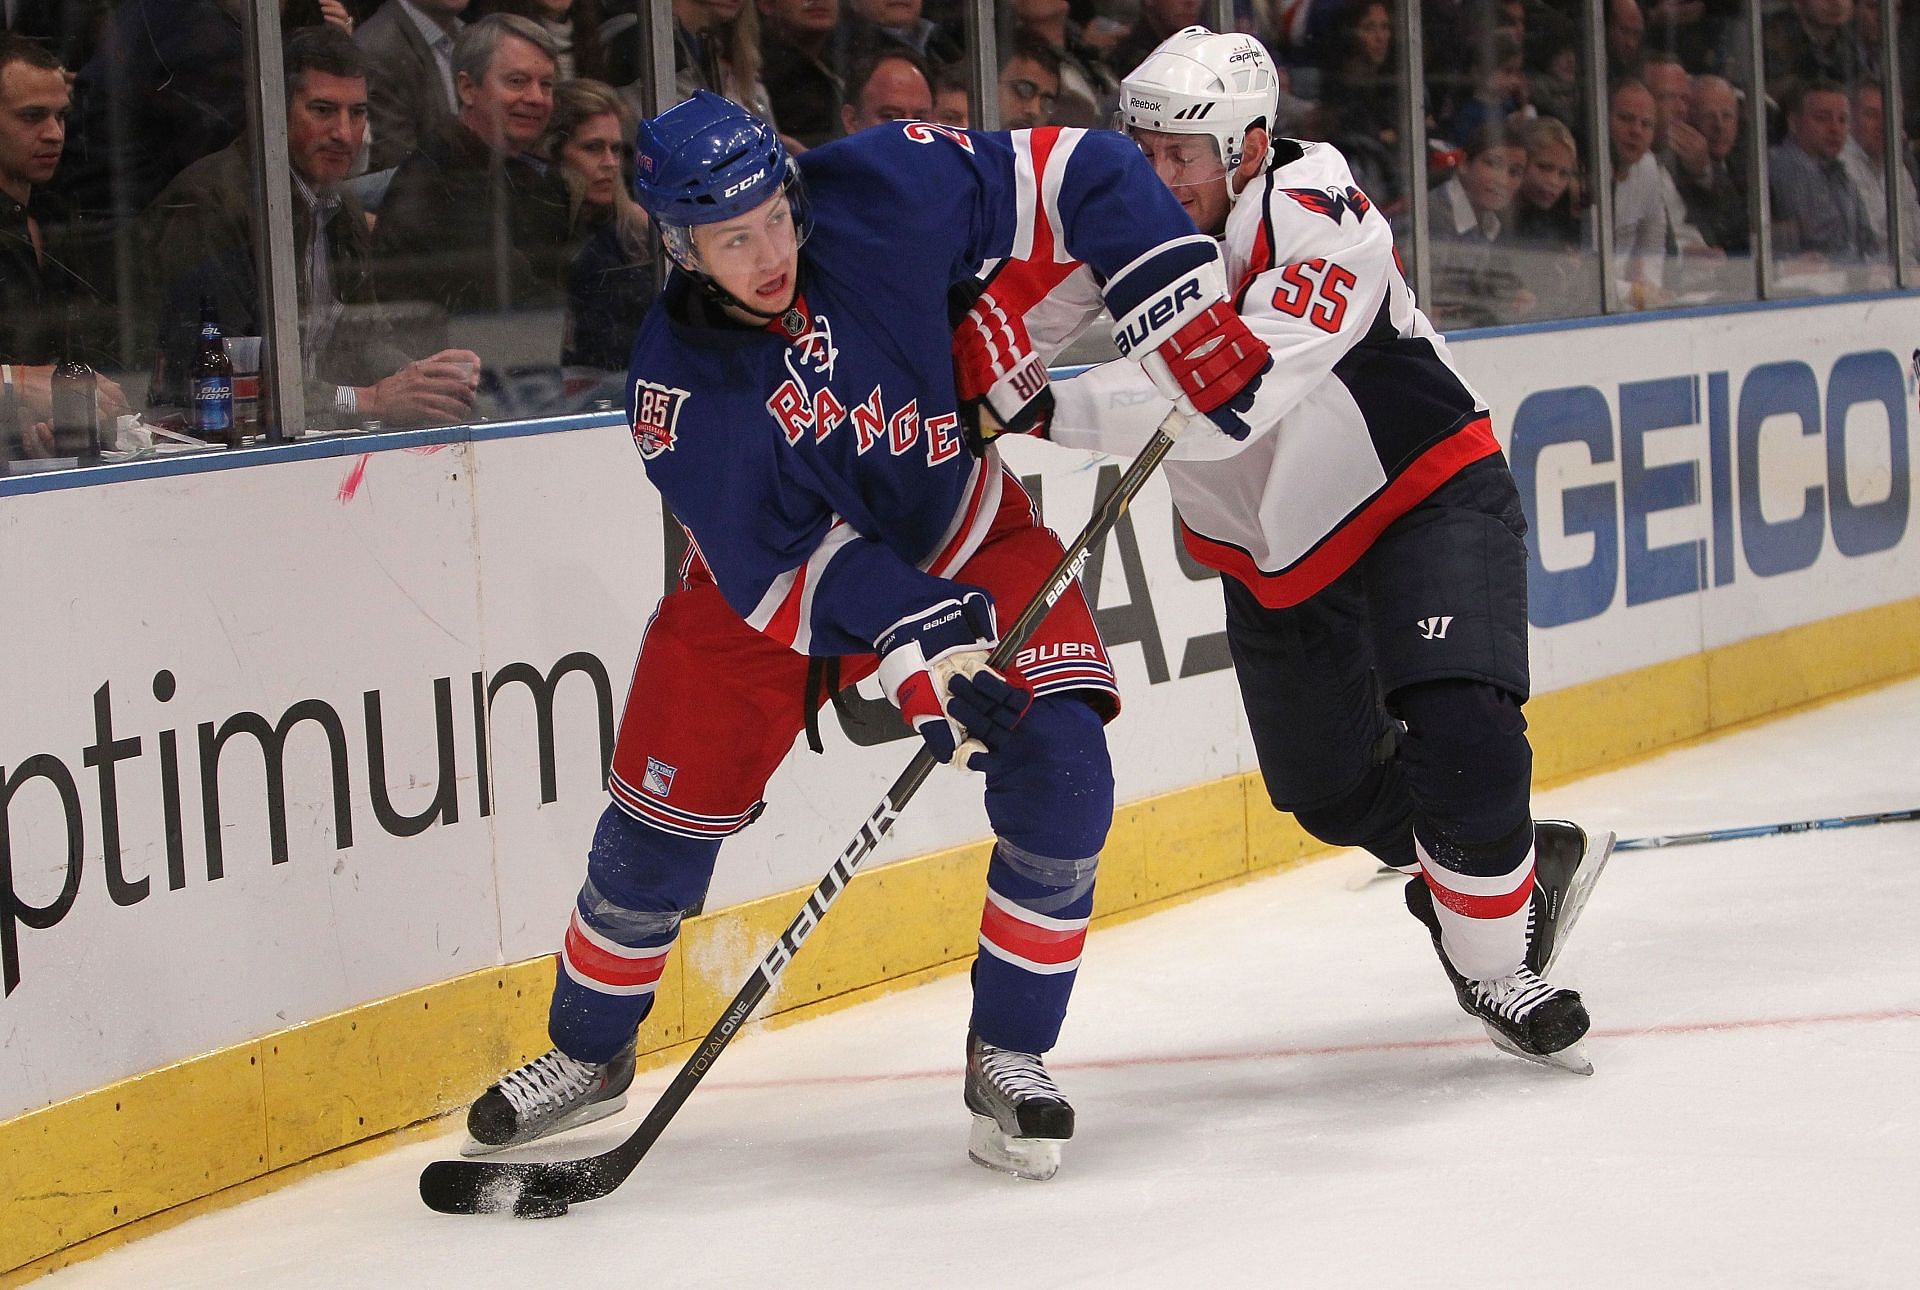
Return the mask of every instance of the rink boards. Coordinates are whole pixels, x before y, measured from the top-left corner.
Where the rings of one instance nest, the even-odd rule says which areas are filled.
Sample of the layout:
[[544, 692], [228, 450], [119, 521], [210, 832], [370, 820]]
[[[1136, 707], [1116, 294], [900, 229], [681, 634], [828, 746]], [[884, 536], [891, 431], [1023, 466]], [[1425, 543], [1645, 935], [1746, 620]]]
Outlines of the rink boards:
[[[321, 445], [116, 471], [99, 487], [54, 477], [0, 482], [0, 591], [8, 665], [0, 675], [0, 1135], [0, 1270], [462, 1103], [499, 1068], [541, 1047], [549, 964], [604, 797], [599, 780], [638, 641], [677, 553], [623, 428], [602, 424], [563, 431], [500, 427]], [[1920, 539], [1913, 534], [1913, 347], [1920, 342], [1920, 300], [1888, 298], [1483, 335], [1455, 350], [1490, 405], [1534, 522], [1532, 722], [1542, 777], [1570, 774], [1825, 695], [1920, 669]], [[1086, 571], [1128, 706], [1110, 732], [1122, 807], [1101, 876], [1101, 914], [1115, 914], [1302, 857], [1313, 845], [1265, 805], [1227, 662], [1216, 581], [1179, 552], [1165, 486], [1154, 484]], [[770, 787], [767, 813], [724, 852], [705, 915], [690, 922], [643, 1040], [656, 1049], [702, 1031], [870, 808], [912, 749], [871, 706], [857, 725], [824, 715], [825, 758], [797, 751]], [[974, 944], [987, 832], [976, 783], [942, 772], [790, 972], [772, 1006], [788, 1009], [963, 962]], [[1077, 528], [1119, 467], [1024, 441], [1006, 453], [1057, 529]]]

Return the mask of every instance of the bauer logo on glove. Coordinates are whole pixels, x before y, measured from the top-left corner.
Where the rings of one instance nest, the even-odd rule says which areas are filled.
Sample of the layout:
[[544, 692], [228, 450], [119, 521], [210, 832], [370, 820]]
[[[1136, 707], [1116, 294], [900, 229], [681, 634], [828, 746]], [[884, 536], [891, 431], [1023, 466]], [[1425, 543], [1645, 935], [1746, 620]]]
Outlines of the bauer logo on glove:
[[[990, 597], [978, 588], [956, 587], [957, 598], [940, 602], [889, 627], [875, 643], [881, 658], [879, 677], [887, 695], [938, 761], [977, 770], [972, 758], [983, 748], [991, 754], [1015, 727], [1031, 705], [1032, 693], [1010, 682], [985, 664], [998, 636]], [[954, 760], [962, 746], [968, 747], [964, 762]], [[966, 746], [970, 738], [980, 747]]]

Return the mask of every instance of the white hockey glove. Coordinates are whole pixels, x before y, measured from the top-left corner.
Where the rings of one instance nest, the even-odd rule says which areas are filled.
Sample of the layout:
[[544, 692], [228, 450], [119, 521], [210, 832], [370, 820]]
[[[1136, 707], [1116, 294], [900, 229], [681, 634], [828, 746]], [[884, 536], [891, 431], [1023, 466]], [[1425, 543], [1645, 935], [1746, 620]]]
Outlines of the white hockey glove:
[[1232, 307], [1217, 250], [1208, 238], [1203, 253], [1192, 239], [1174, 242], [1137, 260], [1110, 280], [1105, 295], [1115, 320], [1113, 334], [1118, 351], [1140, 363], [1161, 393], [1189, 411], [1206, 415], [1222, 432], [1239, 441], [1250, 433], [1247, 416], [1261, 377], [1272, 365], [1272, 350], [1252, 334]]
[[1032, 695], [985, 665], [998, 636], [990, 597], [980, 589], [955, 586], [956, 598], [942, 601], [889, 627], [874, 644], [880, 659], [879, 675], [884, 691], [939, 762], [974, 770], [972, 749], [964, 765], [954, 761], [956, 752], [970, 736], [990, 752], [997, 750], [1031, 705]]

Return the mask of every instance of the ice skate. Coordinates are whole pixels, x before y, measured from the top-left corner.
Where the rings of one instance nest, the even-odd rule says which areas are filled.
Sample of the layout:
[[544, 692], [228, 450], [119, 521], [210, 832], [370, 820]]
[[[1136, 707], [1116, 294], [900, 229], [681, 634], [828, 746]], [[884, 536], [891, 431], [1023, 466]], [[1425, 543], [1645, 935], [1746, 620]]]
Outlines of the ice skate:
[[968, 1156], [984, 1167], [1028, 1179], [1045, 1180], [1053, 1177], [1059, 1168], [1061, 1144], [1074, 1134], [1074, 1112], [1037, 1055], [995, 1047], [970, 1034], [968, 1040], [965, 1103], [974, 1116]]
[[462, 1155], [477, 1156], [523, 1144], [612, 1115], [626, 1106], [626, 1092], [635, 1074], [635, 1044], [631, 1042], [605, 1064], [580, 1062], [556, 1049], [506, 1074], [477, 1099], [468, 1112], [469, 1141], [462, 1149]]
[[[1427, 926], [1442, 966], [1463, 1010], [1480, 1021], [1497, 1047], [1522, 1059], [1588, 1076], [1594, 1071], [1580, 1042], [1591, 1023], [1579, 993], [1551, 985], [1526, 962], [1510, 976], [1480, 981], [1466, 979], [1454, 968], [1442, 949], [1441, 928], [1426, 881], [1416, 876], [1406, 884], [1406, 902], [1410, 911]], [[1537, 889], [1529, 910], [1529, 961], [1533, 956], [1533, 935], [1542, 922], [1538, 914], [1543, 904]]]
[[1550, 974], [1613, 849], [1616, 835], [1609, 830], [1590, 835], [1578, 825], [1566, 821], [1544, 820], [1535, 824], [1535, 890], [1526, 966], [1538, 975]]

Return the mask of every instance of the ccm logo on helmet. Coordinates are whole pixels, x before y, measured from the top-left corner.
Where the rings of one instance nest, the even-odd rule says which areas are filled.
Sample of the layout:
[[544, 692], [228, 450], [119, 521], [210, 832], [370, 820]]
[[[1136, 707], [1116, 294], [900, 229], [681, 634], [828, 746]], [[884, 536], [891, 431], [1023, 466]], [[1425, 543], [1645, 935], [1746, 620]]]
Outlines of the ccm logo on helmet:
[[766, 176], [767, 168], [763, 167], [747, 178], [724, 189], [723, 194], [723, 199], [732, 197], [753, 186]]
[[1197, 304], [1202, 298], [1201, 282], [1197, 276], [1187, 278], [1135, 312], [1116, 333], [1115, 342], [1122, 356], [1129, 356], [1132, 350], [1171, 321], [1180, 311], [1182, 305], [1189, 302]]

